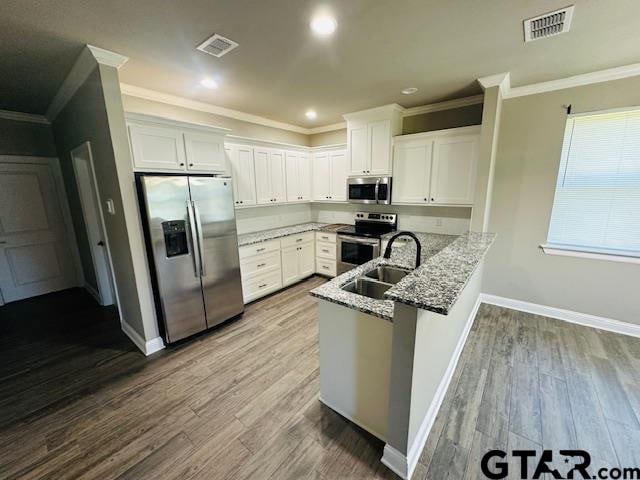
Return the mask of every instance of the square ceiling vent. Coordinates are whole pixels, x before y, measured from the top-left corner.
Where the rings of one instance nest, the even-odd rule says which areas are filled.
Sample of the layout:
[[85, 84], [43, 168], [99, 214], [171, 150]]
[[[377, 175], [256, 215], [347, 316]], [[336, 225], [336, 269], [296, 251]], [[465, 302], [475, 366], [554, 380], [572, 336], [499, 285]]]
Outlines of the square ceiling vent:
[[219, 58], [228, 53], [239, 45], [235, 42], [218, 34], [214, 34], [196, 47], [198, 48], [196, 49]]
[[574, 6], [572, 5], [567, 7], [532, 18], [523, 21], [524, 27], [525, 43], [540, 39], [557, 35], [568, 32], [570, 28], [574, 10]]

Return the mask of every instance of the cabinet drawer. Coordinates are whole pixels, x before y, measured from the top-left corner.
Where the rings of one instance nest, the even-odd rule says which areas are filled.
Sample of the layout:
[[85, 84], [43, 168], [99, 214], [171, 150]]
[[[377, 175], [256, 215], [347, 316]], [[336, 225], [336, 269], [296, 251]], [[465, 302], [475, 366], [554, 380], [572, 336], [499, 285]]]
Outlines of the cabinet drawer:
[[316, 232], [316, 240], [319, 241], [323, 242], [336, 243], [336, 234], [332, 233], [322, 232]]
[[337, 272], [336, 264], [336, 260], [330, 260], [318, 257], [316, 257], [316, 269], [317, 273], [333, 277], [335, 277]]
[[280, 240], [276, 239], [255, 244], [244, 246], [239, 248], [239, 255], [240, 259], [244, 259], [251, 256], [265, 253], [278, 250], [280, 249]]
[[298, 245], [302, 243], [309, 242], [314, 240], [314, 232], [304, 232], [304, 233], [293, 235], [288, 236], [281, 239], [282, 248], [289, 247], [289, 246]]
[[265, 254], [256, 255], [243, 259], [240, 266], [243, 280], [247, 279], [259, 274], [272, 271], [280, 268], [281, 263], [279, 251], [273, 251]]
[[269, 273], [258, 275], [243, 283], [244, 302], [247, 303], [277, 290], [282, 287], [281, 271], [279, 269]]
[[336, 243], [330, 243], [318, 241], [316, 244], [316, 256], [324, 258], [335, 261], [336, 257]]

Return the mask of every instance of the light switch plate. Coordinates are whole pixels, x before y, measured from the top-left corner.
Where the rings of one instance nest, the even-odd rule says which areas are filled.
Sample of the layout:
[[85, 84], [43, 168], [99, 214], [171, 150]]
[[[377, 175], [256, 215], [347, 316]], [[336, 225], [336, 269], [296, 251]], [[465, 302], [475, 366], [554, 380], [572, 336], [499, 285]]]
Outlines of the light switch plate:
[[107, 199], [106, 202], [107, 210], [110, 215], [115, 215], [115, 208], [114, 201], [111, 199]]

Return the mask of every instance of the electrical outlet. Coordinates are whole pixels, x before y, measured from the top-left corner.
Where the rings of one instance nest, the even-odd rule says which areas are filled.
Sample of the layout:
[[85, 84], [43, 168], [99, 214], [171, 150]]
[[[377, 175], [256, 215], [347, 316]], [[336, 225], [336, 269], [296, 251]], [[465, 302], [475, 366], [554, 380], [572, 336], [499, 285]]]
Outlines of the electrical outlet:
[[443, 218], [436, 218], [436, 226], [441, 227], [442, 227], [443, 224], [442, 219]]

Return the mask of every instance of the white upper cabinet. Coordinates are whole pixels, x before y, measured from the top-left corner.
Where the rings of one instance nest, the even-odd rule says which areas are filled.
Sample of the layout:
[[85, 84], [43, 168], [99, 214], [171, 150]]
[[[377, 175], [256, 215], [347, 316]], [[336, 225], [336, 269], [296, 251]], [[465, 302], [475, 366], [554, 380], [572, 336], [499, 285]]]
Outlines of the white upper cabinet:
[[401, 133], [401, 107], [393, 104], [364, 111], [343, 115], [347, 122], [348, 156], [348, 172], [350, 176], [387, 176], [392, 174], [392, 137]]
[[253, 154], [253, 148], [249, 146], [229, 144], [224, 147], [227, 154], [228, 162], [232, 178], [235, 204], [237, 207], [256, 205], [256, 193], [255, 174]]
[[313, 174], [313, 200], [320, 201], [330, 200], [331, 192], [331, 162], [328, 152], [317, 152], [319, 153], [314, 153], [312, 162], [313, 166], [312, 170]]
[[228, 129], [191, 124], [140, 114], [126, 113], [126, 117], [134, 170], [140, 171], [209, 173], [224, 174], [228, 173], [224, 152], [224, 139]]
[[286, 189], [288, 202], [302, 202], [311, 200], [311, 168], [309, 156], [305, 153], [299, 152], [286, 152]]
[[392, 200], [393, 204], [427, 204], [430, 200], [430, 190], [431, 164], [433, 144], [432, 140], [405, 142], [396, 144], [394, 148], [394, 158]]
[[479, 140], [479, 127], [463, 127], [454, 129], [395, 137], [394, 152], [394, 170], [392, 200], [394, 204], [473, 205], [476, 177]]
[[345, 150], [329, 150], [331, 151], [316, 152], [313, 157], [313, 199], [316, 201], [346, 201], [346, 181], [349, 170], [347, 156]]
[[436, 138], [434, 142], [431, 181], [431, 203], [436, 204], [471, 205], [474, 201], [479, 140], [479, 136], [475, 135], [456, 137]]
[[367, 174], [368, 162], [368, 136], [369, 130], [367, 124], [354, 124], [348, 130], [348, 142], [350, 154], [349, 158], [349, 173], [353, 175], [363, 175]]
[[334, 201], [347, 201], [347, 188], [348, 166], [347, 153], [343, 150], [335, 150], [329, 152], [329, 156], [331, 168], [331, 188], [330, 199]]
[[182, 132], [173, 128], [163, 126], [128, 123], [128, 129], [135, 169], [144, 170], [175, 171], [184, 171], [186, 167], [186, 157]]
[[367, 174], [379, 176], [391, 175], [392, 169], [392, 152], [391, 147], [392, 143], [391, 126], [390, 119], [373, 122], [368, 125], [368, 132], [369, 148], [370, 152], [369, 156], [370, 162], [367, 168]]
[[224, 152], [224, 136], [221, 135], [187, 131], [183, 133], [187, 162], [187, 170], [194, 172], [202, 172], [227, 173]]
[[274, 204], [287, 201], [286, 194], [285, 156], [284, 151], [269, 148], [255, 147], [254, 150], [255, 174], [256, 194], [258, 204]]

